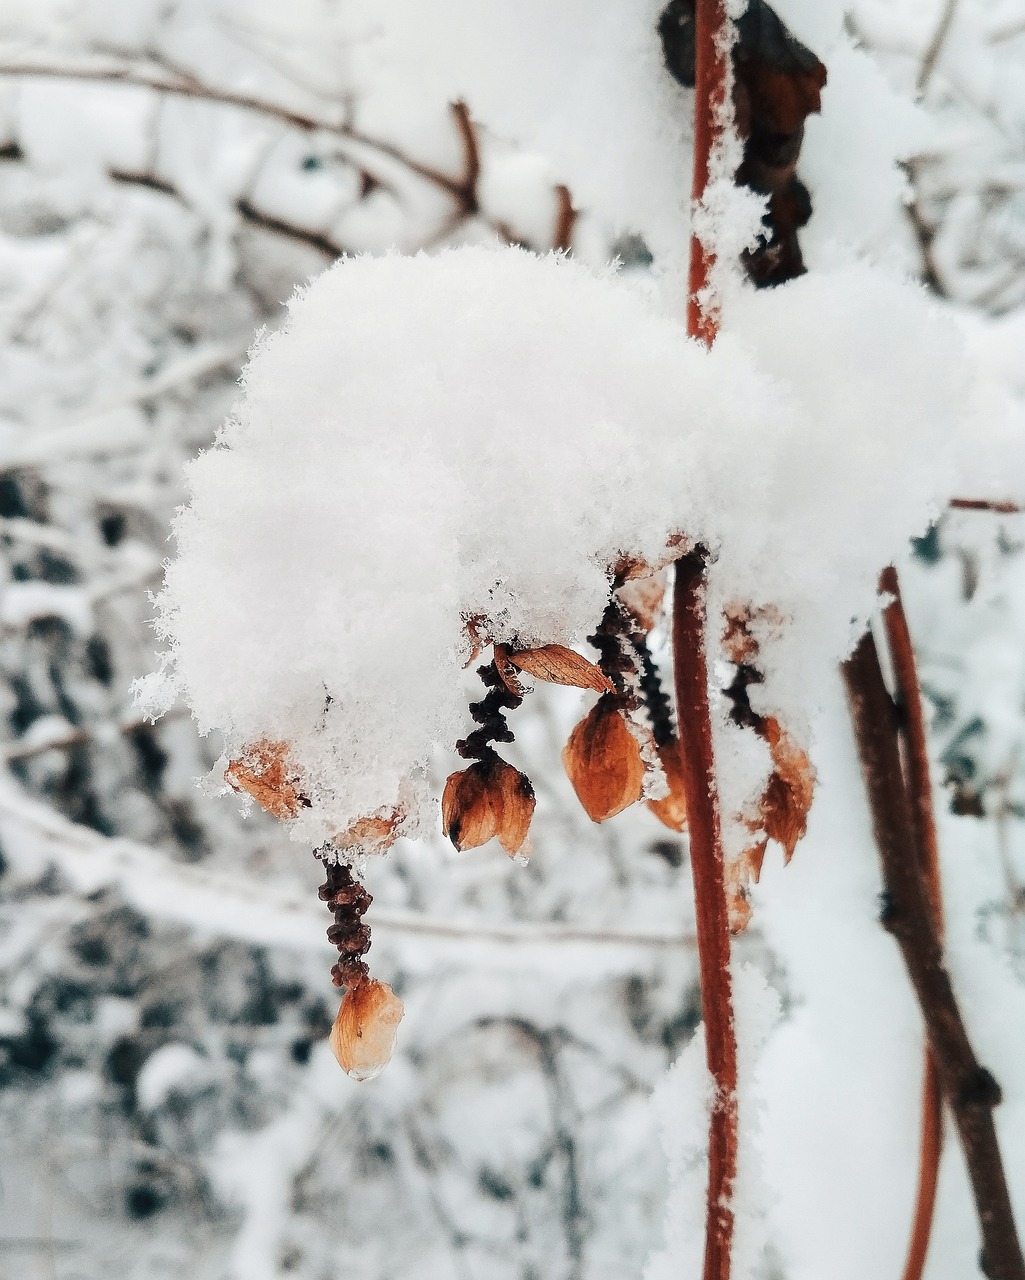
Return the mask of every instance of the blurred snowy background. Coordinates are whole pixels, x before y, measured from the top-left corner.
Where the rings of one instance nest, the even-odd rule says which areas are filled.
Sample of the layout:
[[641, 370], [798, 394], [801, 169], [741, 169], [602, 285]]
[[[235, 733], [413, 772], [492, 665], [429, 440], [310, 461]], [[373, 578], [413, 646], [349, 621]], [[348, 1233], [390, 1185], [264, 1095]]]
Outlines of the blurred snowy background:
[[[578, 810], [557, 760], [580, 706], [574, 694], [535, 696], [517, 718], [516, 750], [540, 789], [532, 862], [522, 869], [491, 847], [457, 856], [437, 838], [370, 865], [375, 972], [395, 985], [408, 1006], [396, 1060], [375, 1084], [358, 1086], [341, 1076], [324, 1042], [337, 1005], [314, 860], [267, 819], [196, 789], [220, 753], [182, 711], [150, 726], [133, 709], [128, 686], [155, 665], [148, 593], [158, 585], [183, 462], [214, 438], [254, 332], [278, 323], [291, 288], [342, 253], [514, 241], [646, 275], [654, 292], [678, 280], [686, 238], [688, 96], [660, 66], [656, 4], [522, 3], [500, 14], [454, 0], [419, 6], [367, 0], [0, 0], [0, 731], [6, 766], [0, 798], [0, 1278], [52, 1280], [357, 1276], [362, 1280], [594, 1280], [639, 1274], [661, 1231], [666, 1175], [649, 1095], [699, 1021], [685, 844], [640, 811], [594, 828]], [[1017, 0], [861, 0], [828, 32], [809, 2], [777, 6], [831, 69], [822, 121], [810, 121], [803, 173], [817, 204], [805, 254], [813, 271], [852, 218], [865, 252], [902, 263], [962, 317], [976, 357], [999, 386], [1025, 396], [1025, 16]], [[970, 511], [946, 517], [909, 551], [905, 588], [934, 717], [936, 774], [952, 816], [944, 837], [980, 869], [962, 929], [1025, 960], [1025, 523]], [[738, 950], [763, 968], [789, 1009], [792, 968], [757, 922]], [[897, 1270], [909, 1214], [898, 1204], [878, 1236]], [[855, 1150], [845, 1177], [875, 1176]], [[909, 1205], [916, 1119], [907, 1116]], [[1025, 1159], [1019, 1146], [1011, 1177], [1025, 1187]]]

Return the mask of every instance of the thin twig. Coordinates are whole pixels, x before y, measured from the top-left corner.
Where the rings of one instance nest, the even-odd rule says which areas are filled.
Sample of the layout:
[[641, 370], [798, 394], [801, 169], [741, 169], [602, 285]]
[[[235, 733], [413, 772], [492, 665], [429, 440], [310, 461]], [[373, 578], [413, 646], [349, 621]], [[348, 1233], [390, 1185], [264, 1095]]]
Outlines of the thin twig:
[[313, 115], [244, 93], [208, 85], [190, 75], [168, 71], [158, 61], [122, 63], [110, 60], [76, 63], [37, 63], [27, 60], [0, 64], [0, 76], [75, 80], [150, 89], [156, 92], [232, 107], [273, 119], [284, 125], [306, 132], [325, 132], [347, 140], [387, 157], [421, 178], [443, 189], [458, 202], [464, 197], [464, 182], [419, 161], [394, 144], [361, 132], [347, 122]]
[[965, 1159], [981, 1229], [982, 1244], [981, 1269], [990, 1280], [1025, 1280], [1025, 1269], [991, 1111], [1002, 1098], [998, 1084], [976, 1058], [947, 972], [917, 852], [912, 813], [902, 774], [896, 709], [887, 691], [872, 633], [866, 633], [842, 668], [882, 866], [884, 893], [883, 924], [898, 943], [922, 1013], [944, 1097], [954, 1118]]
[[952, 498], [948, 504], [952, 509], [991, 512], [1001, 514], [1022, 514], [1025, 509], [1019, 504], [1014, 502], [980, 499]]
[[958, 5], [958, 0], [946, 0], [938, 24], [922, 58], [916, 84], [919, 94], [924, 93], [935, 69], [951, 28]]
[[323, 233], [306, 228], [268, 214], [258, 209], [247, 198], [241, 198], [236, 203], [236, 209], [241, 218], [251, 225], [283, 237], [318, 251], [334, 261], [346, 253], [345, 248]]
[[467, 104], [462, 99], [451, 104], [451, 111], [463, 144], [464, 154], [464, 172], [462, 181], [457, 191], [453, 192], [460, 213], [465, 217], [471, 217], [479, 212], [478, 187], [481, 169], [479, 146], [476, 129]]
[[707, 1066], [716, 1085], [710, 1120], [704, 1280], [728, 1280], [734, 1221], [732, 1198], [737, 1168], [737, 1055], [732, 998], [731, 949], [708, 691], [705, 596], [706, 556], [701, 548], [678, 559], [675, 569], [673, 628], [674, 671], [682, 770], [684, 776], [696, 910], [698, 948]]
[[573, 204], [571, 192], [565, 184], [558, 184], [555, 188], [557, 208], [553, 238], [553, 249], [560, 252], [569, 252], [572, 248], [573, 234], [578, 213]]
[[[924, 711], [913, 646], [901, 595], [896, 567], [890, 566], [880, 575], [880, 592], [891, 597], [883, 611], [899, 712], [905, 779], [920, 870], [928, 895], [934, 928], [940, 941], [943, 936], [943, 912], [938, 843], [934, 818]], [[941, 1094], [939, 1078], [932, 1050], [927, 1043], [924, 1054], [919, 1178], [913, 1222], [903, 1280], [919, 1280], [923, 1273], [934, 1216], [942, 1138]]]

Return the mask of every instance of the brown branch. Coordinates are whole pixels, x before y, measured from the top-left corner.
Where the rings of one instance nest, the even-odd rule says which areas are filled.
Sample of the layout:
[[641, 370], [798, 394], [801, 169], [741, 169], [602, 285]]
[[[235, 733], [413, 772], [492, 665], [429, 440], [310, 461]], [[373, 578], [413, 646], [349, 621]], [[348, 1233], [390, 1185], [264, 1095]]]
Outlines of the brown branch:
[[[695, 16], [695, 84], [694, 163], [692, 186], [692, 214], [703, 198], [710, 178], [712, 157], [720, 121], [725, 108], [729, 69], [731, 27], [724, 0], [697, 0]], [[708, 305], [706, 293], [715, 259], [713, 250], [691, 234], [687, 308], [688, 333], [711, 346], [717, 330], [714, 308]]]
[[734, 1221], [732, 1197], [737, 1168], [737, 1053], [733, 1012], [729, 925], [724, 878], [724, 863], [714, 763], [706, 654], [705, 588], [707, 555], [700, 547], [676, 561], [673, 612], [673, 652], [681, 763], [686, 797], [696, 911], [698, 949], [707, 1064], [716, 1086], [710, 1117], [704, 1280], [728, 1280]]
[[975, 1057], [943, 959], [942, 946], [935, 925], [916, 844], [913, 810], [904, 783], [900, 753], [897, 711], [887, 692], [872, 635], [867, 632], [842, 667], [882, 866], [884, 893], [883, 923], [898, 944], [925, 1021], [928, 1039], [945, 1099], [952, 1112], [965, 1159], [980, 1224], [982, 1241], [981, 1269], [990, 1280], [1025, 1280], [1025, 1265], [1016, 1230], [992, 1115], [1001, 1095], [997, 1082]]
[[569, 252], [572, 248], [573, 234], [578, 213], [574, 206], [569, 188], [563, 184], [559, 184], [554, 188], [557, 204], [557, 208], [553, 238], [553, 249], [559, 252]]
[[208, 85], [189, 75], [168, 71], [156, 62], [144, 63], [46, 64], [27, 62], [0, 64], [0, 76], [45, 78], [125, 85], [235, 108], [267, 117], [304, 132], [326, 132], [386, 157], [419, 177], [444, 190], [459, 204], [464, 195], [464, 179], [457, 179], [412, 157], [396, 145], [363, 133], [348, 123], [312, 115], [248, 94]]
[[174, 185], [151, 172], [145, 171], [124, 170], [115, 167], [108, 170], [108, 175], [112, 181], [118, 184], [139, 187], [172, 197], [184, 204], [184, 198]]
[[478, 187], [481, 169], [479, 147], [476, 130], [467, 104], [460, 100], [451, 104], [451, 111], [463, 145], [464, 153], [464, 176], [457, 190], [453, 192], [461, 214], [466, 217], [471, 217], [479, 212]]
[[[687, 809], [697, 929], [699, 967], [707, 1067], [716, 1087], [710, 1112], [703, 1280], [729, 1280], [735, 1219], [732, 1201], [737, 1171], [738, 1145], [737, 1059], [730, 961], [731, 944], [709, 698], [706, 644], [706, 597], [707, 551], [700, 546], [680, 557], [675, 563], [672, 648], [681, 765]], [[728, 82], [731, 27], [724, 0], [697, 0], [695, 19], [696, 58], [692, 216], [704, 197], [724, 112]], [[691, 232], [687, 308], [687, 333], [711, 347], [717, 332], [716, 310], [707, 296], [714, 253]]]
[[[922, 261], [922, 279], [924, 284], [939, 297], [947, 298], [951, 293], [942, 279], [933, 246], [936, 236], [936, 228], [929, 225], [916, 200], [912, 199], [905, 206], [905, 211], [918, 245]], [[914, 182], [915, 174], [913, 165], [904, 165], [910, 181]]]
[[1022, 514], [1025, 509], [1019, 504], [1009, 501], [1002, 501], [978, 499], [952, 498], [949, 503], [950, 508], [959, 510], [986, 511], [1001, 514]]
[[334, 260], [344, 255], [346, 250], [325, 234], [302, 227], [259, 210], [244, 196], [236, 202], [236, 209], [241, 218], [251, 225], [289, 239], [295, 242], [314, 249]]
[[[943, 913], [938, 844], [934, 818], [925, 719], [913, 647], [895, 567], [890, 566], [880, 575], [880, 592], [891, 597], [883, 611], [899, 712], [906, 789], [910, 800], [911, 818], [919, 867], [927, 892], [934, 926], [938, 939], [943, 940]], [[934, 1215], [942, 1137], [940, 1082], [933, 1054], [927, 1043], [924, 1055], [922, 1094], [922, 1116], [918, 1187], [912, 1228], [903, 1280], [919, 1280], [923, 1273]]]

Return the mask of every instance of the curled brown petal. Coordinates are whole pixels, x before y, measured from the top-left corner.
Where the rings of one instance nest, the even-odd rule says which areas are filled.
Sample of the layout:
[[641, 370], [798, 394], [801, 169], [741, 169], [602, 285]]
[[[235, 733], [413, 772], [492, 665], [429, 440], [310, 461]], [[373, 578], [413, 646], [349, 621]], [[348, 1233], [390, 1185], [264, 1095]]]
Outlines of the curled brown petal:
[[613, 691], [613, 685], [597, 666], [574, 651], [561, 645], [552, 644], [531, 649], [508, 652], [508, 659], [515, 667], [540, 680], [604, 693]]

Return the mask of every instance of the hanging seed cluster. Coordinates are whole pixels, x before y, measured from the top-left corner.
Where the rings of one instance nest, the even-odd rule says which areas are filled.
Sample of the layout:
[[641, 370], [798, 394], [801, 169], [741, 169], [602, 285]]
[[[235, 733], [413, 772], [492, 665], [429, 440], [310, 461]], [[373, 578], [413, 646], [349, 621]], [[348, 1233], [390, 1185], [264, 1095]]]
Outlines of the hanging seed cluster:
[[[665, 577], [633, 566], [617, 576], [600, 624], [589, 640], [598, 654], [597, 664], [558, 644], [527, 648], [490, 642], [480, 634], [481, 618], [466, 624], [476, 655], [490, 645], [493, 658], [476, 668], [485, 694], [468, 708], [476, 727], [455, 749], [470, 764], [447, 779], [442, 800], [443, 828], [457, 850], [472, 849], [495, 837], [511, 856], [523, 852], [535, 807], [535, 792], [527, 776], [501, 757], [497, 748], [515, 741], [507, 717], [521, 706], [527, 693], [520, 676], [592, 691], [600, 696], [571, 733], [562, 755], [565, 769], [582, 807], [595, 822], [603, 822], [643, 798], [647, 780], [661, 769], [666, 794], [646, 801], [652, 813], [674, 832], [686, 829], [684, 767], [670, 703], [648, 644], [648, 635], [661, 615]], [[366, 958], [372, 940], [366, 916], [373, 899], [345, 859], [356, 851], [386, 849], [401, 833], [404, 816], [401, 805], [363, 817], [318, 853], [325, 865], [325, 880], [317, 892], [334, 916], [326, 935], [339, 954], [331, 970], [332, 982], [345, 993], [329, 1040], [340, 1065], [355, 1080], [372, 1079], [391, 1058], [403, 1006], [394, 990], [371, 976]], [[742, 609], [728, 613], [722, 649], [735, 668], [728, 694], [734, 723], [761, 736], [770, 750], [774, 768], [754, 817], [745, 817], [753, 843], [730, 881], [731, 911], [738, 928], [746, 920], [748, 879], [757, 877], [768, 839], [782, 843], [787, 859], [804, 831], [815, 776], [806, 757], [773, 717], [761, 715], [752, 707], [751, 692], [762, 680], [755, 626], [767, 620]], [[308, 803], [301, 773], [290, 758], [288, 743], [264, 739], [245, 749], [226, 769], [226, 781], [281, 819], [295, 818]]]

